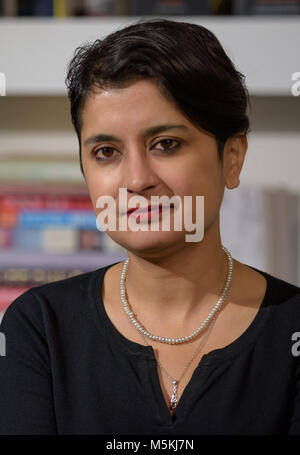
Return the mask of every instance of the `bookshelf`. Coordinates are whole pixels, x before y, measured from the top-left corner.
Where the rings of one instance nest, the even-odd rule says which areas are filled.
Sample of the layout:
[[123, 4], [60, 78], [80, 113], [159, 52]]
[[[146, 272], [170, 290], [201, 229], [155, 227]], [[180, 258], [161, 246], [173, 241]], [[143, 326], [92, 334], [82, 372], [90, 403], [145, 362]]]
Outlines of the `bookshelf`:
[[[32, 268], [42, 268], [51, 267], [51, 269], [60, 268], [61, 270], [70, 268], [70, 264], [75, 264], [71, 269], [76, 269], [84, 272], [102, 267], [110, 263], [122, 261], [126, 255], [121, 253], [100, 253], [96, 251], [91, 252], [67, 253], [62, 254], [58, 253], [45, 255], [39, 252], [30, 252], [30, 264]], [[10, 269], [15, 267], [17, 262], [19, 268], [24, 268], [28, 267], [28, 252], [24, 251], [8, 251], [4, 249], [0, 249], [1, 261], [1, 265], [5, 264], [6, 269]]]
[[[33, 184], [35, 194], [58, 192], [88, 199], [87, 189], [79, 168], [77, 139], [70, 121], [69, 108], [64, 82], [67, 63], [78, 45], [105, 35], [134, 21], [137, 17], [118, 16], [107, 18], [95, 17], [57, 19], [49, 18], [0, 18], [0, 71], [6, 75], [7, 87], [7, 96], [0, 98], [0, 183], [6, 187], [19, 188], [19, 194], [25, 194]], [[215, 33], [239, 69], [245, 74], [253, 108], [250, 114], [253, 132], [249, 135], [249, 147], [244, 168], [241, 175], [241, 186], [261, 189], [290, 191], [300, 196], [299, 170], [300, 166], [300, 98], [291, 95], [291, 74], [300, 70], [297, 58], [300, 39], [300, 16], [273, 17], [235, 17], [185, 16], [183, 20], [204, 25]], [[69, 238], [61, 252], [53, 250], [57, 233], [53, 231], [42, 237], [47, 247], [43, 250], [38, 248], [38, 236], [35, 245], [19, 248], [3, 248], [10, 237], [7, 228], [0, 231], [0, 293], [0, 314], [10, 302], [14, 292], [23, 292], [26, 282], [8, 280], [3, 270], [9, 271], [10, 277], [19, 271], [24, 276], [39, 276], [37, 270], [46, 280], [66, 276], [70, 273], [83, 273], [124, 259], [126, 253], [109, 242], [101, 247], [87, 234], [88, 249], [78, 251], [78, 235], [74, 232], [60, 232], [61, 239]], [[268, 269], [267, 263], [252, 264], [277, 275], [300, 285], [300, 241], [293, 240], [298, 250], [298, 262], [291, 262], [297, 270], [284, 277], [280, 268]], [[282, 208], [290, 198], [284, 193], [286, 199], [282, 198]], [[259, 229], [261, 223], [257, 222], [255, 229]], [[30, 281], [29, 286], [40, 283]], [[243, 262], [243, 257], [234, 256]], [[43, 35], [43, 46], [39, 43]], [[261, 249], [265, 246], [262, 240]]]

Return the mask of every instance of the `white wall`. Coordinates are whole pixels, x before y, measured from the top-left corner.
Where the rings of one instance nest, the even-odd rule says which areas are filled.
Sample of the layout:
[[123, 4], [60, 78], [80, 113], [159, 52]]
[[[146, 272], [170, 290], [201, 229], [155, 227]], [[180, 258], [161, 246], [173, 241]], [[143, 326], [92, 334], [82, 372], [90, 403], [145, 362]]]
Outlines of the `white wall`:
[[[77, 46], [103, 37], [111, 32], [131, 23], [139, 18], [135, 17], [116, 17], [114, 18], [71, 18], [60, 20], [49, 18], [26, 18], [12, 19], [6, 18], [0, 20], [0, 71], [6, 75], [7, 83], [7, 94], [65, 94], [64, 78], [67, 64]], [[285, 16], [281, 17], [269, 16], [243, 16], [229, 17], [187, 16], [183, 18], [172, 17], [172, 19], [201, 24], [214, 32], [240, 71], [246, 75], [246, 81], [251, 93], [257, 95], [286, 95], [291, 93], [291, 74], [300, 71], [299, 53], [300, 31], [300, 16]]]

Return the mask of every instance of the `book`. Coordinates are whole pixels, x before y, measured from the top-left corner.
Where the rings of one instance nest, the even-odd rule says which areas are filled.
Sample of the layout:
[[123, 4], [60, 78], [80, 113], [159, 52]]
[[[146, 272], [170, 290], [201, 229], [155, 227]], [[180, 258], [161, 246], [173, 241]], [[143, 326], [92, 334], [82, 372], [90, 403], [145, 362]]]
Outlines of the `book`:
[[15, 286], [35, 286], [44, 284], [81, 274], [86, 272], [85, 268], [76, 267], [64, 268], [59, 266], [53, 267], [16, 267], [18, 266], [6, 268], [2, 265], [0, 267], [0, 286], [6, 286], [10, 287]]
[[[25, 227], [27, 227], [26, 222], [26, 215], [28, 212], [30, 218], [34, 217], [35, 212], [48, 214], [46, 213], [54, 214], [55, 212], [61, 214], [65, 213], [80, 214], [87, 214], [95, 220], [95, 216], [89, 195], [85, 193], [80, 194], [77, 187], [62, 186], [58, 187], [47, 185], [36, 187], [36, 190], [31, 184], [28, 188], [23, 185], [20, 187], [11, 185], [9, 186], [1, 185], [0, 192], [0, 228], [5, 229], [16, 228], [17, 226], [22, 227], [22, 213], [25, 219]], [[2, 230], [2, 238], [10, 235], [9, 230]], [[39, 224], [35, 222], [33, 227], [39, 227]]]
[[98, 229], [97, 219], [87, 189], [77, 185], [68, 185], [22, 184], [18, 185], [8, 184], [0, 184], [0, 248], [13, 250], [33, 252], [70, 253], [80, 251], [97, 251], [110, 252], [112, 248], [110, 243], [103, 240], [105, 234]]
[[14, 245], [14, 230], [15, 229], [11, 228], [0, 227], [0, 249], [3, 248], [12, 248]]
[[232, 13], [236, 15], [262, 15], [266, 14], [273, 15], [277, 14], [281, 15], [290, 14], [300, 14], [300, 0], [237, 0], [233, 0]]
[[212, 6], [210, 0], [204, 0], [200, 2], [199, 0], [142, 0], [144, 1], [136, 0], [128, 0], [128, 14], [131, 15], [191, 15], [202, 14], [206, 15], [211, 14], [212, 10]]
[[84, 212], [92, 212], [93, 208], [89, 197], [87, 196], [42, 194], [25, 194], [12, 193], [8, 194], [4, 194], [0, 195], [0, 226], [9, 227], [17, 226], [18, 221], [18, 217], [21, 212], [39, 210], [67, 211]]
[[84, 5], [84, 9], [85, 15], [90, 16], [110, 16], [114, 15], [115, 5], [115, 1], [113, 0], [85, 0]]
[[36, 5], [36, 1], [34, 0], [17, 0], [17, 15], [20, 16], [33, 16], [34, 14], [35, 9]]
[[[128, 15], [128, 0], [66, 0], [66, 6], [67, 14], [75, 16], [105, 16]], [[57, 2], [60, 0], [56, 0]]]
[[56, 18], [63, 18], [67, 16], [67, 1], [65, 0], [53, 0], [52, 11], [53, 9], [53, 16]]
[[0, 195], [7, 194], [12, 194], [21, 195], [23, 194], [32, 196], [36, 194], [47, 195], [51, 197], [56, 197], [60, 195], [66, 195], [85, 196], [89, 198], [89, 193], [86, 184], [80, 183], [74, 183], [56, 182], [54, 181], [45, 183], [41, 182], [35, 183], [18, 181], [20, 182], [4, 182], [6, 183], [0, 181]]
[[22, 209], [19, 213], [17, 221], [17, 226], [23, 228], [37, 228], [54, 226], [69, 227], [73, 227], [79, 229], [88, 229], [95, 230], [97, 229], [95, 212], [91, 210], [66, 210], [68, 211], [60, 210], [33, 210], [27, 211]]

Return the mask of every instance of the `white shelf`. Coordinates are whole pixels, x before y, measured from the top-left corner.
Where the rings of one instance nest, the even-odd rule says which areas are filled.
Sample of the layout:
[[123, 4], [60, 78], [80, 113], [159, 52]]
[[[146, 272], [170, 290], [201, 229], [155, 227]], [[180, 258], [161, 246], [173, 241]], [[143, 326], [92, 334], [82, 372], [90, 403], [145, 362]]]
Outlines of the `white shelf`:
[[[0, 71], [6, 75], [7, 95], [25, 94], [30, 95], [66, 95], [66, 90], [64, 82], [68, 62], [72, 56], [76, 47], [102, 37], [139, 19], [139, 17], [120, 17], [110, 18], [74, 18], [62, 19], [40, 18], [5, 18], [0, 20]], [[201, 24], [211, 30], [217, 37], [237, 67], [246, 77], [246, 82], [251, 95], [291, 95], [291, 79], [292, 73], [299, 71], [300, 16], [244, 16], [228, 17], [188, 16], [180, 17], [174, 16], [169, 19]]]

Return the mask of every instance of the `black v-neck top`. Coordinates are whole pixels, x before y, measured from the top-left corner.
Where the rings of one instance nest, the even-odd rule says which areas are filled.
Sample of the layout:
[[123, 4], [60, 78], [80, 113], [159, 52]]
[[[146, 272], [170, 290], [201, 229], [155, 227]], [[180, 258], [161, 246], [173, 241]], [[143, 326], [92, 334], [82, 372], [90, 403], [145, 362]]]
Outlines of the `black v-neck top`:
[[242, 335], [225, 347], [214, 350], [203, 356], [181, 396], [174, 416], [170, 415], [159, 382], [157, 365], [152, 347], [130, 341], [115, 328], [108, 316], [102, 301], [102, 285], [104, 274], [112, 264], [97, 270], [32, 288], [13, 301], [4, 314], [0, 328], [6, 339], [6, 355], [0, 357], [0, 434], [116, 434], [164, 435], [241, 434], [300, 434], [300, 288], [252, 267], [267, 278], [267, 289], [262, 303], [254, 319]]

